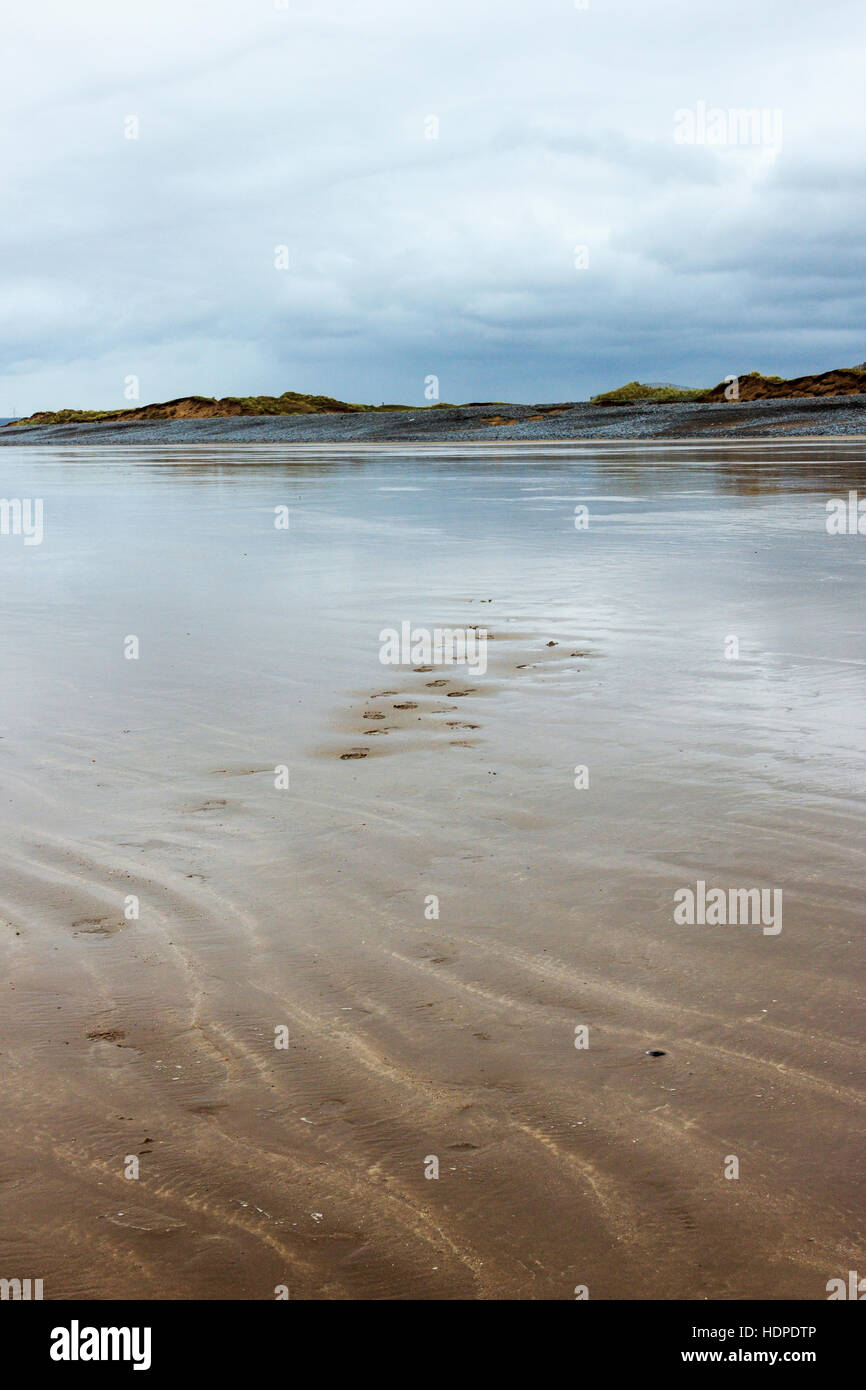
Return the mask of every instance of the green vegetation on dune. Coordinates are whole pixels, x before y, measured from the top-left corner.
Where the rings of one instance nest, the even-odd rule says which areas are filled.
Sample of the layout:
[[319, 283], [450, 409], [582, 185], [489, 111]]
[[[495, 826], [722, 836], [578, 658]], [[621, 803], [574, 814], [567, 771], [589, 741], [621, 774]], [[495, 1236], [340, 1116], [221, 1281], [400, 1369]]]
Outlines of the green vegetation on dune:
[[324, 396], [313, 396], [292, 392], [285, 392], [280, 397], [262, 396], [228, 397], [221, 401], [214, 401], [214, 405], [239, 406], [242, 414], [269, 415], [292, 413], [314, 413], [356, 411], [369, 409], [369, 407], [340, 402], [335, 399]]
[[116, 418], [119, 412], [113, 411], [92, 411], [84, 410], [64, 409], [53, 412], [38, 412], [29, 417], [11, 420], [5, 428], [33, 425], [77, 423], [81, 423]]
[[[287, 415], [323, 415], [355, 413], [495, 410], [506, 409], [508, 403], [500, 401], [471, 401], [458, 405], [444, 400], [423, 405], [349, 403], [329, 396], [287, 391], [278, 396], [237, 396], [218, 399], [192, 395], [171, 400], [109, 410], [66, 409], [37, 412], [26, 418], [11, 421], [2, 428], [9, 429], [99, 423], [119, 425], [178, 420]], [[844, 368], [791, 380], [755, 371], [728, 378], [711, 388], [684, 388], [668, 384], [631, 381], [620, 387], [591, 397], [590, 404], [605, 406], [664, 403], [719, 403], [790, 397], [866, 394], [866, 363], [853, 368]], [[534, 421], [575, 408], [575, 402], [531, 407], [538, 413], [513, 417]], [[481, 424], [514, 422], [498, 418], [482, 417]], [[736, 380], [735, 390], [728, 384]]]
[[[84, 423], [119, 423], [249, 416], [260, 416], [404, 412], [428, 410], [450, 410], [462, 408], [452, 403], [443, 401], [422, 405], [409, 405], [397, 403], [366, 404], [346, 402], [327, 396], [287, 391], [278, 396], [254, 396], [215, 398], [188, 396], [168, 401], [108, 410], [63, 409], [37, 412], [30, 416], [10, 422], [8, 428], [57, 426]], [[469, 402], [469, 406], [505, 404], [497, 402]]]
[[[719, 393], [724, 393], [726, 382], [715, 388], [680, 388], [672, 386], [649, 385], [634, 380], [621, 387], [592, 397], [591, 404], [613, 405], [643, 402], [647, 403], [664, 402], [698, 402], [716, 399]], [[783, 382], [784, 377], [765, 375], [758, 371], [752, 371], [738, 377], [740, 393], [749, 391], [748, 383], [752, 383], [751, 396], [760, 396], [759, 382], [771, 385]]]
[[228, 397], [219, 399], [193, 396], [137, 407], [132, 406], [113, 410], [88, 410], [66, 409], [38, 412], [28, 417], [12, 422], [15, 427], [57, 425], [96, 422], [119, 422], [224, 417], [405, 411], [414, 407], [395, 404], [376, 405], [344, 402], [332, 397], [287, 391], [278, 397], [266, 396]]
[[592, 397], [591, 404], [614, 404], [645, 401], [692, 401], [701, 399], [706, 393], [706, 388], [684, 389], [673, 387], [656, 387], [633, 381], [621, 387]]
[[279, 397], [264, 396], [228, 397], [214, 404], [229, 406], [241, 406], [243, 414], [266, 415], [309, 413], [349, 413], [379, 411], [407, 410], [413, 407], [397, 404], [382, 404], [378, 406], [367, 404], [343, 402], [331, 397], [286, 391]]

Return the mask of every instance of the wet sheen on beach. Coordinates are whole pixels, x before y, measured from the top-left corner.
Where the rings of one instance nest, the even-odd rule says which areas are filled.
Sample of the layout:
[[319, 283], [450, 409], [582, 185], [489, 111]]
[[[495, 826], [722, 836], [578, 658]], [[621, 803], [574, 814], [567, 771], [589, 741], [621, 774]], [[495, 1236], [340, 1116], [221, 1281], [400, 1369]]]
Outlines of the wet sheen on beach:
[[[2, 498], [42, 502], [39, 543], [6, 511], [0, 542], [0, 804], [4, 868], [0, 890], [0, 1242], [3, 1270], [43, 1280], [45, 1298], [395, 1298], [602, 1299], [814, 1299], [862, 1259], [864, 774], [866, 766], [865, 534], [830, 534], [826, 503], [866, 495], [866, 443], [799, 443], [132, 449], [7, 447], [0, 456]], [[485, 669], [380, 660], [383, 630], [486, 633]], [[778, 923], [675, 920], [675, 894], [700, 886], [781, 894]]]

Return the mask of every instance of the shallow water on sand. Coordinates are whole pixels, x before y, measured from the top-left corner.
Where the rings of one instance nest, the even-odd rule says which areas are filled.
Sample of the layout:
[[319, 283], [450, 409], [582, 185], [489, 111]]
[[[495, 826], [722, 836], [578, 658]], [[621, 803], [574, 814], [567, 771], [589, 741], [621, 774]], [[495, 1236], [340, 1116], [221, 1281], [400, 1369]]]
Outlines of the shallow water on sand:
[[[46, 1297], [272, 1298], [281, 1285], [295, 1298], [571, 1298], [580, 1284], [595, 1298], [826, 1298], [825, 1283], [862, 1264], [863, 982], [866, 535], [828, 535], [826, 501], [866, 490], [866, 444], [390, 448], [3, 449], [0, 494], [43, 501], [42, 544], [0, 533], [0, 808], [4, 869], [0, 886], [0, 1277], [43, 1278]], [[380, 631], [412, 626], [487, 629], [485, 673], [380, 665]], [[782, 890], [782, 927], [675, 923], [674, 893], [697, 886]]]

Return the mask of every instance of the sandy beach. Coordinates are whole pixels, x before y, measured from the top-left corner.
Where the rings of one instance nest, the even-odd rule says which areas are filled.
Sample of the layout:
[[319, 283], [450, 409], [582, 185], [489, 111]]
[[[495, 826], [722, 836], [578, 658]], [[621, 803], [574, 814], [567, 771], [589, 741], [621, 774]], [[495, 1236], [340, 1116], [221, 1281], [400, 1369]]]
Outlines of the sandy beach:
[[[0, 1189], [3, 1267], [44, 1277], [46, 1298], [271, 1298], [284, 1285], [292, 1299], [572, 1299], [581, 1285], [596, 1299], [825, 1299], [826, 1281], [855, 1267], [862, 1248], [863, 1043], [862, 832], [864, 760], [863, 538], [827, 534], [825, 500], [866, 484], [861, 445], [677, 445], [397, 453], [393, 451], [30, 449], [3, 453], [5, 494], [45, 499], [42, 545], [5, 535], [0, 546], [5, 678], [0, 691], [3, 838]], [[404, 622], [488, 632], [486, 671], [382, 665], [379, 634]], [[782, 930], [675, 923], [674, 894], [698, 883], [783, 890]]]

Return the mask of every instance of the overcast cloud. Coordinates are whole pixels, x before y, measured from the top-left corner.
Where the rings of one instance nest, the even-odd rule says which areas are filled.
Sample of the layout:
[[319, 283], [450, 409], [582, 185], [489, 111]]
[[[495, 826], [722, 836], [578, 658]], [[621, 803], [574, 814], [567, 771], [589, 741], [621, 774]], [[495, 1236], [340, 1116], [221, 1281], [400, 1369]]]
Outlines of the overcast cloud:
[[[0, 74], [4, 215], [0, 224], [0, 304], [3, 318], [0, 415], [64, 406], [122, 407], [126, 377], [139, 377], [142, 402], [178, 396], [318, 391], [353, 400], [423, 402], [425, 377], [437, 375], [443, 401], [577, 399], [632, 378], [702, 385], [752, 368], [792, 375], [865, 360], [864, 299], [866, 5], [860, 0], [731, 0], [590, 0], [586, 11], [570, 0], [286, 0], [80, 0], [34, 0], [5, 14]], [[675, 114], [699, 105], [781, 111], [782, 145], [678, 143]], [[289, 269], [274, 266], [278, 246], [288, 247]], [[128, 116], [138, 120], [138, 139], [126, 138]]]

